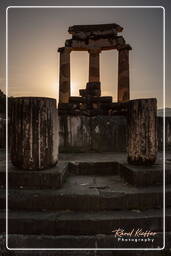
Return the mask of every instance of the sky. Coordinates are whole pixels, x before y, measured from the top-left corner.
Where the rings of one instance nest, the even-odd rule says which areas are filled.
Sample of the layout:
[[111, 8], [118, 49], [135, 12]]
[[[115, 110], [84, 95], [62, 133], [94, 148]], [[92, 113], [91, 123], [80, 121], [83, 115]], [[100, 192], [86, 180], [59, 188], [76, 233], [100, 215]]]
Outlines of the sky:
[[[156, 97], [158, 101], [158, 108], [163, 107], [163, 8], [113, 8], [108, 8], [8, 8], [8, 90], [9, 96], [35, 96], [50, 97], [58, 99], [59, 73], [59, 54], [56, 49], [64, 46], [65, 40], [72, 37], [67, 31], [69, 26], [81, 24], [117, 23], [125, 29], [121, 34], [132, 47], [132, 51], [130, 51], [130, 93], [131, 99]], [[100, 55], [100, 76], [102, 96], [113, 96], [113, 101], [117, 101], [117, 87], [118, 55], [117, 50], [111, 50], [109, 51], [103, 51]], [[88, 68], [89, 56], [87, 52], [71, 52], [71, 94], [78, 96], [80, 88], [85, 88], [88, 78]], [[166, 106], [171, 107], [170, 97], [171, 93], [169, 85], [170, 79], [170, 73], [168, 72], [166, 78]], [[5, 63], [2, 61], [2, 67], [0, 75], [0, 88], [5, 91]], [[34, 1], [25, 1], [26, 6], [32, 5]], [[22, 4], [18, 1], [14, 1], [8, 5]], [[155, 5], [162, 5], [157, 1], [151, 1]], [[49, 1], [41, 1], [45, 5], [49, 5]], [[4, 50], [2, 53], [2, 60], [4, 59]], [[1, 29], [4, 34], [5, 31], [3, 26]], [[41, 5], [38, 0], [36, 5]], [[146, 1], [139, 1], [145, 4]], [[104, 1], [99, 1], [103, 5]], [[134, 1], [126, 1], [130, 3]], [[1, 46], [1, 50], [5, 49]]]

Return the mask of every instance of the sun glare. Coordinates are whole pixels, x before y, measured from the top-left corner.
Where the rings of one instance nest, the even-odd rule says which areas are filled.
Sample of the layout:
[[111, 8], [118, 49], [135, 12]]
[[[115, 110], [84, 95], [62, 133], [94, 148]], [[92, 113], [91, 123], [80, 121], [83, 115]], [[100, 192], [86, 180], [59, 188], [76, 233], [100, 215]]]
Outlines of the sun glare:
[[79, 96], [79, 89], [80, 89], [77, 82], [75, 82], [75, 81], [71, 83], [71, 95], [74, 96]]

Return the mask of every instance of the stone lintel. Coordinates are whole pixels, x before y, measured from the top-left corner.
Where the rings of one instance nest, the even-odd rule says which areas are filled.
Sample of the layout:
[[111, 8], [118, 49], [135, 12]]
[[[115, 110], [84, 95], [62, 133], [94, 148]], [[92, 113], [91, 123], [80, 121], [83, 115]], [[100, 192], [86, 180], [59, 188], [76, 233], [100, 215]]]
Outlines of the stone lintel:
[[99, 48], [102, 50], [108, 50], [112, 49], [121, 48], [126, 45], [125, 40], [122, 36], [117, 36], [113, 38], [108, 38], [92, 39], [89, 38], [85, 40], [72, 39], [68, 40], [65, 41], [65, 47], [70, 47], [73, 49], [71, 50], [80, 51], [87, 51], [92, 48]]
[[69, 27], [68, 31], [71, 35], [74, 32], [85, 32], [100, 31], [98, 30], [102, 31], [111, 29], [115, 29], [118, 32], [122, 32], [123, 28], [119, 25], [115, 23], [110, 23], [112, 24], [103, 24], [87, 25], [76, 25]]

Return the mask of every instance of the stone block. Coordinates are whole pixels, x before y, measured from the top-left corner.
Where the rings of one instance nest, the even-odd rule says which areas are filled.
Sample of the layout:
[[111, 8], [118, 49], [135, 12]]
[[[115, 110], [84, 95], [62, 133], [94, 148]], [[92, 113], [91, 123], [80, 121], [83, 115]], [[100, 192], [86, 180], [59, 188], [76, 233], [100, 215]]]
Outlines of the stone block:
[[93, 89], [91, 88], [99, 90], [102, 88], [100, 88], [101, 86], [100, 82], [88, 82], [86, 85], [86, 89], [89, 90]]
[[86, 100], [82, 97], [73, 97], [73, 96], [69, 98], [69, 102], [72, 103], [84, 103], [85, 101]]
[[[9, 189], [14, 188], [36, 188], [40, 189], [44, 188], [60, 188], [62, 185], [66, 177], [68, 169], [67, 170], [68, 166], [67, 163], [63, 163], [59, 162], [55, 167], [48, 169], [40, 171], [23, 170], [19, 170], [15, 167], [9, 166], [8, 175], [8, 183]], [[0, 180], [1, 180], [0, 184], [4, 185], [5, 183], [5, 171], [0, 171]]]
[[80, 89], [79, 92], [80, 96], [84, 97], [88, 96], [87, 95], [86, 89]]
[[113, 151], [120, 151], [122, 152], [126, 150], [127, 139], [126, 118], [121, 116], [117, 116], [114, 118], [109, 117], [111, 116], [96, 116], [92, 117], [91, 125], [92, 137], [92, 148], [93, 150], [98, 152]]

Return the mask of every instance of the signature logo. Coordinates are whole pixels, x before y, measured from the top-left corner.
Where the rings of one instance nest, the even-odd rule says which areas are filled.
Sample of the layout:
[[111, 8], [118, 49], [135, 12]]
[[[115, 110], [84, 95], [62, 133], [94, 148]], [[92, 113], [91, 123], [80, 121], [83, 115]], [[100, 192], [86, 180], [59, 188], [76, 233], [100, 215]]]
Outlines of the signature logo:
[[142, 228], [134, 229], [134, 228], [128, 231], [124, 229], [120, 228], [119, 228], [117, 229], [112, 230], [112, 234], [113, 233], [115, 238], [119, 241], [126, 242], [154, 242], [154, 239], [157, 234], [158, 233], [150, 230], [143, 230]]

